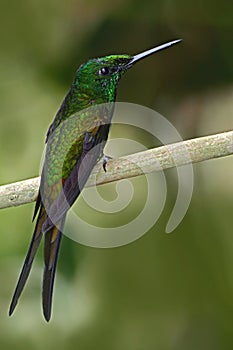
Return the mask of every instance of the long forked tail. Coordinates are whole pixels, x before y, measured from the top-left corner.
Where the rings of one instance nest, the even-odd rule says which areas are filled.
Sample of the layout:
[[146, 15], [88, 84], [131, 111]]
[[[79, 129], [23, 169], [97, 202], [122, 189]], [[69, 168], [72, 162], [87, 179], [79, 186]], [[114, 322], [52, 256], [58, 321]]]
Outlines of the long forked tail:
[[64, 225], [65, 219], [65, 215], [57, 226], [53, 226], [49, 231], [45, 233], [44, 252], [44, 273], [43, 280], [42, 299], [43, 311], [46, 321], [49, 321], [51, 316], [52, 300], [54, 281], [59, 250], [62, 236], [62, 232]]
[[41, 207], [39, 213], [37, 221], [33, 235], [31, 241], [24, 263], [14, 294], [11, 303], [9, 310], [9, 314], [10, 316], [13, 312], [18, 302], [18, 300], [22, 292], [28, 278], [36, 252], [37, 252], [42, 236], [42, 226], [47, 216], [44, 207]]

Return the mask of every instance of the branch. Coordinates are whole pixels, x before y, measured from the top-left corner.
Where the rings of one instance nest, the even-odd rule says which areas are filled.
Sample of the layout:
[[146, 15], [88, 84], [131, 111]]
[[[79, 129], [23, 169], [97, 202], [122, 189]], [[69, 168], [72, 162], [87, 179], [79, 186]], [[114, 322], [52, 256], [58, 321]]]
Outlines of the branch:
[[[98, 163], [95, 167], [88, 181], [87, 186], [91, 186], [103, 184], [144, 174], [193, 163], [226, 156], [233, 154], [233, 131], [230, 131], [214, 135], [202, 137], [172, 144], [125, 156], [118, 159], [110, 160], [107, 165], [107, 172], [103, 172], [102, 164]], [[39, 177], [5, 185], [0, 187], [0, 208], [4, 208], [21, 205], [35, 201], [37, 196], [40, 178]]]

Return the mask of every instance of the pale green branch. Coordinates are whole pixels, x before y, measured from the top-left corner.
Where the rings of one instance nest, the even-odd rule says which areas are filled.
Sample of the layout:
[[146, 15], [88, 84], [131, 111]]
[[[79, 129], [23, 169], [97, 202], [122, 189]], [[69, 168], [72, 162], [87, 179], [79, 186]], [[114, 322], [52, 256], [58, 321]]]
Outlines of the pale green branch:
[[[220, 157], [228, 156], [233, 154], [233, 131], [193, 139], [164, 146], [133, 154], [109, 161], [107, 165], [107, 172], [103, 172], [102, 164], [97, 164], [93, 170], [88, 182], [87, 186], [99, 185], [144, 174], [180, 166], [187, 164], [199, 162]], [[35, 201], [37, 196], [40, 178], [39, 177], [0, 186], [0, 208], [4, 208], [21, 205]]]

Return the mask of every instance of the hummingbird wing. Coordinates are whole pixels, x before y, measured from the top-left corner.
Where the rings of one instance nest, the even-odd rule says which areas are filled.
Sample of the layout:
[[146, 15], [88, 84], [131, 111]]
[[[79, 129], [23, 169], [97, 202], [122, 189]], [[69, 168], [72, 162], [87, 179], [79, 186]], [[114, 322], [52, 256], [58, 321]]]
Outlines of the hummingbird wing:
[[70, 208], [73, 204], [83, 189], [94, 167], [103, 153], [103, 149], [105, 145], [109, 131], [110, 124], [106, 124], [100, 126], [91, 132], [86, 132], [84, 137], [83, 144], [82, 152], [78, 159], [76, 164], [70, 173], [69, 177], [63, 182], [63, 186], [62, 190], [57, 197], [49, 207], [48, 216], [43, 225], [42, 229], [44, 233], [48, 231], [54, 224], [60, 221]]

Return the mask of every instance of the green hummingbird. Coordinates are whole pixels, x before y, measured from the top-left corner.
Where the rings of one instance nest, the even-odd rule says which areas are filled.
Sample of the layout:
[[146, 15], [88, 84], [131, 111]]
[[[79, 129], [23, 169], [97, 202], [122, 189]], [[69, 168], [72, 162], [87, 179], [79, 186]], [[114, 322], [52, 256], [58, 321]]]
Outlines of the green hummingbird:
[[[50, 320], [51, 314], [53, 287], [58, 255], [66, 216], [69, 209], [78, 197], [84, 187], [93, 168], [103, 154], [103, 149], [107, 140], [117, 92], [118, 83], [123, 74], [136, 63], [146, 57], [180, 42], [182, 40], [174, 40], [133, 56], [127, 54], [113, 55], [92, 59], [81, 65], [77, 71], [71, 87], [47, 132], [45, 158], [41, 176], [40, 186], [35, 208], [33, 221], [37, 215], [37, 221], [23, 266], [12, 300], [9, 311], [9, 316], [13, 313], [29, 275], [34, 258], [42, 238], [44, 235], [44, 268], [42, 294], [43, 313], [46, 321]], [[105, 171], [106, 159], [103, 163]]]

